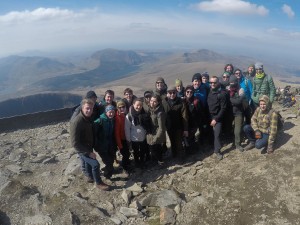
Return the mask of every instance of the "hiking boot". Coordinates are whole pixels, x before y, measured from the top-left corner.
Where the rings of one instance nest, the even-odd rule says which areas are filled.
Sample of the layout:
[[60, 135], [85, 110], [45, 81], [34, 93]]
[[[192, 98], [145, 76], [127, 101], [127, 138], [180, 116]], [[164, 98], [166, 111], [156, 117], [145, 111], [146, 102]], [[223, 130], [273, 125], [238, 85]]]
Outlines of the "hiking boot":
[[249, 142], [249, 144], [243, 149], [246, 151], [253, 149], [255, 147], [255, 143], [253, 142]]
[[261, 154], [266, 154], [267, 152], [267, 148], [263, 147], [261, 151]]
[[101, 182], [101, 183], [96, 185], [97, 188], [104, 191], [108, 191], [110, 187], [111, 186], [109, 186], [103, 182]]
[[90, 177], [87, 177], [86, 180], [87, 183], [94, 183], [94, 179]]
[[236, 145], [236, 149], [240, 151], [240, 152], [244, 152], [244, 148], [243, 150], [242, 146], [238, 145], [237, 147]]
[[223, 155], [222, 154], [218, 152], [219, 153], [215, 153], [216, 156], [218, 160], [222, 160], [223, 159]]

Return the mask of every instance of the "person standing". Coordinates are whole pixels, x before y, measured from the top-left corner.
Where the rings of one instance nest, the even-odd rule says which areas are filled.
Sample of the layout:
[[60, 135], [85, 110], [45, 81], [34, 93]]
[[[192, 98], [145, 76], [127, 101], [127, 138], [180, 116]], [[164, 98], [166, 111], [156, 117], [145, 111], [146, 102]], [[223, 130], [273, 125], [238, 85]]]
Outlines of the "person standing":
[[261, 63], [256, 63], [255, 65], [255, 69], [256, 73], [254, 78], [253, 79], [253, 90], [251, 98], [252, 98], [254, 110], [253, 111], [259, 106], [259, 100], [262, 95], [265, 95], [269, 97], [269, 104], [272, 104], [274, 100], [276, 94], [276, 90], [274, 82], [272, 77], [264, 72], [263, 64]]
[[210, 82], [211, 88], [207, 99], [209, 111], [211, 119], [210, 125], [213, 129], [214, 139], [214, 152], [218, 159], [221, 160], [223, 159], [223, 155], [221, 153], [221, 143], [220, 136], [222, 128], [222, 121], [223, 121], [227, 105], [227, 100], [225, 92], [221, 89], [218, 77], [214, 76], [210, 77]]
[[71, 121], [70, 128], [70, 134], [72, 146], [73, 146], [85, 164], [86, 175], [88, 176], [88, 182], [96, 182], [96, 187], [102, 190], [108, 190], [109, 186], [102, 181], [100, 175], [100, 165], [96, 158], [96, 154], [93, 151], [94, 138], [93, 133], [93, 121], [91, 120], [92, 112], [93, 114], [94, 101], [90, 99], [83, 99], [81, 103], [81, 110], [79, 114]]

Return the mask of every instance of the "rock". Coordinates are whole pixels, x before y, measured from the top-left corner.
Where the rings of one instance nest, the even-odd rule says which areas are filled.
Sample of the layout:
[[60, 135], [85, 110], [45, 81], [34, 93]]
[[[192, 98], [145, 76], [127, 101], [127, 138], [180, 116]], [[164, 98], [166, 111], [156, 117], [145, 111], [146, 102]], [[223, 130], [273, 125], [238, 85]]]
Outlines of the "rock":
[[191, 197], [195, 197], [201, 195], [199, 192], [194, 192], [188, 195]]
[[297, 114], [287, 114], [285, 117], [285, 119], [290, 119], [297, 118]]
[[125, 189], [123, 190], [121, 196], [123, 200], [124, 198], [125, 203], [128, 205], [129, 204], [132, 197], [132, 191], [130, 191]]
[[120, 213], [121, 213], [127, 217], [141, 217], [142, 215], [137, 209], [124, 207], [120, 207]]
[[30, 161], [32, 163], [41, 163], [50, 157], [44, 154], [39, 154], [37, 157]]
[[110, 220], [116, 224], [119, 225], [123, 224], [122, 223], [122, 221], [118, 218], [114, 216], [109, 218], [111, 219]]
[[206, 198], [205, 198], [202, 196], [198, 196], [196, 197], [190, 202], [189, 203], [193, 205], [200, 205], [208, 203], [207, 202]]
[[46, 137], [48, 141], [49, 140], [53, 140], [58, 138], [57, 137], [60, 135], [56, 134], [50, 134]]
[[126, 222], [128, 218], [123, 214], [119, 212], [115, 212], [117, 213], [115, 214], [117, 217], [118, 218], [123, 222], [121, 223], [125, 223]]
[[29, 217], [25, 217], [25, 225], [42, 225], [40, 224], [47, 225], [52, 225], [53, 223], [52, 224], [52, 220], [49, 216], [43, 215], [34, 215], [36, 216]]
[[23, 150], [25, 149], [19, 148], [17, 149], [12, 151], [9, 156], [9, 160], [15, 162], [16, 162], [27, 157], [27, 153]]
[[161, 207], [160, 216], [160, 224], [167, 225], [175, 224], [176, 220], [176, 214], [174, 210], [166, 207], [162, 208]]
[[100, 211], [102, 210], [97, 207], [95, 207], [91, 212], [92, 215], [99, 216], [99, 217], [104, 218], [106, 217], [104, 213], [102, 212], [104, 211]]
[[143, 188], [136, 183], [135, 183], [131, 186], [126, 188], [126, 190], [131, 191], [137, 193], [142, 193], [143, 192]]
[[71, 222], [72, 225], [80, 225], [80, 219], [79, 218], [74, 212], [70, 211], [69, 210]]
[[136, 200], [132, 202], [129, 206], [130, 208], [134, 208], [138, 210], [141, 210], [142, 208], [142, 206], [140, 202]]
[[72, 175], [70, 174], [76, 175], [81, 173], [81, 166], [79, 160], [76, 158], [69, 162], [64, 172], [65, 175]]
[[175, 206], [174, 210], [176, 213], [177, 214], [181, 213], [181, 204], [179, 204]]
[[54, 163], [56, 162], [56, 157], [54, 156], [51, 157], [46, 159], [41, 163], [45, 164]]
[[11, 165], [7, 165], [6, 168], [14, 173], [19, 174], [20, 174], [20, 173], [22, 169], [23, 168], [17, 165], [13, 164]]
[[182, 202], [182, 200], [175, 191], [171, 190], [162, 190], [162, 191], [151, 193], [145, 196], [141, 201], [141, 205], [144, 206], [149, 206], [166, 207], [174, 207]]

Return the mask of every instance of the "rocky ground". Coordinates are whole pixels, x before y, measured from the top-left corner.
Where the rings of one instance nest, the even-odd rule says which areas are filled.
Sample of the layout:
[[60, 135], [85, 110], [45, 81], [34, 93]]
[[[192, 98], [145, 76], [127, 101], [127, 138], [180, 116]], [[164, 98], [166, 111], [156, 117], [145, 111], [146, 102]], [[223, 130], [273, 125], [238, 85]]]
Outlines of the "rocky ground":
[[279, 134], [275, 153], [271, 155], [261, 155], [257, 149], [241, 153], [231, 148], [231, 145], [225, 145], [223, 149], [226, 158], [219, 162], [212, 154], [202, 152], [203, 146], [199, 146], [199, 151], [188, 158], [184, 164], [180, 165], [170, 158], [166, 159], [165, 165], [161, 166], [149, 167], [144, 170], [136, 170], [128, 178], [122, 173], [114, 175], [112, 181], [106, 180], [113, 188], [108, 192], [97, 190], [93, 184], [86, 183], [84, 177], [80, 171], [79, 160], [70, 145], [69, 136], [69, 124], [66, 122], [33, 129], [21, 130], [0, 134], [0, 224], [27, 224], [67, 224], [85, 225], [100, 224], [117, 224], [148, 225], [162, 224], [197, 225], [201, 224], [260, 225], [270, 224], [275, 225], [300, 224], [300, 156], [299, 121], [295, 114], [297, 110], [296, 106], [281, 113], [285, 119], [284, 132]]

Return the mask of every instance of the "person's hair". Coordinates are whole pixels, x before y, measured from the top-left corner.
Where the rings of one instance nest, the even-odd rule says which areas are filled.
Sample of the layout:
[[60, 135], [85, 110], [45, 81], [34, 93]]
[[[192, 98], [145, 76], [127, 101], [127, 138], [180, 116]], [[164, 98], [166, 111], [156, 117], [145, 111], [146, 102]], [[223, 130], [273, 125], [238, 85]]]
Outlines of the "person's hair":
[[81, 102], [81, 106], [86, 105], [84, 104], [93, 105], [95, 104], [93, 100], [89, 98], [84, 98]]
[[216, 79], [217, 82], [219, 82], [219, 78], [217, 76], [213, 76], [209, 79]]
[[157, 102], [160, 103], [161, 103], [162, 99], [160, 98], [162, 97], [156, 94], [152, 94], [151, 97], [152, 98], [156, 98]]
[[134, 99], [132, 104], [135, 104], [135, 102], [139, 101], [143, 103], [143, 99], [141, 98], [136, 98]]
[[133, 94], [133, 90], [129, 88], [126, 88], [124, 91], [124, 96], [126, 93]]
[[112, 90], [107, 90], [104, 95], [104, 99], [105, 98], [107, 94], [114, 96], [114, 91]]
[[224, 68], [224, 71], [226, 71], [226, 69], [229, 65], [231, 67], [232, 71], [234, 70], [234, 66], [231, 64], [226, 64]]

